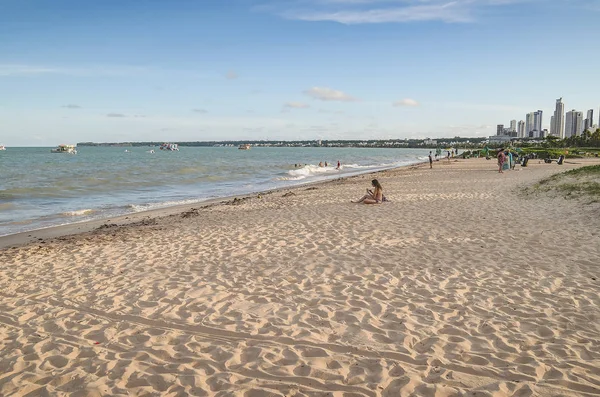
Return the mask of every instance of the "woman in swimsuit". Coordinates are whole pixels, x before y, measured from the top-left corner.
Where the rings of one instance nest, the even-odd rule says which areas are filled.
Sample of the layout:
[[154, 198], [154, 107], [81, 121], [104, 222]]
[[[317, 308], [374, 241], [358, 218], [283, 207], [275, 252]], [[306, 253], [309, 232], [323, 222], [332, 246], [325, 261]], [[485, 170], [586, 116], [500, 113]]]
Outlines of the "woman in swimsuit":
[[375, 188], [374, 191], [367, 189], [367, 194], [357, 201], [352, 201], [355, 203], [374, 204], [378, 204], [382, 203], [383, 199], [383, 189], [377, 179], [373, 179], [372, 182], [372, 186]]
[[503, 149], [500, 149], [497, 156], [498, 159], [499, 173], [503, 173], [503, 165], [506, 159]]

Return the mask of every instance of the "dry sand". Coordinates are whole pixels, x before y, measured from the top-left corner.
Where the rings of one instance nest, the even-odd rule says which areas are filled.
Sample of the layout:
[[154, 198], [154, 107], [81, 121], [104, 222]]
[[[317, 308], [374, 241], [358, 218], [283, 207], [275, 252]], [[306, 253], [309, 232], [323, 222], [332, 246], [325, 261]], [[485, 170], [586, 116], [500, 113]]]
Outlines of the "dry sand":
[[0, 239], [0, 245], [26, 244], [0, 251], [0, 395], [113, 396], [117, 395], [364, 396], [571, 396], [600, 395], [600, 205], [545, 195], [524, 197], [519, 190], [546, 176], [594, 161], [559, 166], [531, 162], [522, 170], [497, 174], [494, 160], [474, 159], [435, 163], [433, 171], [422, 166], [377, 173], [391, 202], [375, 206], [351, 204], [370, 184], [371, 175], [330, 182], [313, 187], [272, 193], [232, 203], [179, 212], [162, 218], [149, 217], [142, 223], [111, 227], [71, 236], [27, 242], [61, 234], [50, 231], [33, 233], [32, 238]]

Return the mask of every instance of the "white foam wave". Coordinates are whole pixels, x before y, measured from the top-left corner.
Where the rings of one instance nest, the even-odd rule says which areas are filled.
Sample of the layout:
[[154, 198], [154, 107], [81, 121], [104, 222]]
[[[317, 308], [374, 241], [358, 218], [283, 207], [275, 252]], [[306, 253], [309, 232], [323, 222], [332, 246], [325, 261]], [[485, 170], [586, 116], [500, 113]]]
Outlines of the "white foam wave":
[[72, 211], [68, 211], [60, 214], [63, 216], [81, 216], [88, 215], [92, 213], [97, 212], [93, 209], [83, 209], [81, 210]]
[[306, 165], [301, 168], [288, 171], [289, 177], [280, 179], [283, 180], [299, 180], [304, 179], [308, 177], [326, 175], [335, 173], [340, 171], [335, 168], [330, 166], [326, 167], [322, 167], [315, 165]]
[[130, 204], [128, 207], [135, 212], [140, 212], [169, 207], [182, 205], [193, 204], [203, 201], [205, 201], [201, 199], [188, 199], [190, 200], [169, 201], [157, 203], [139, 204]]

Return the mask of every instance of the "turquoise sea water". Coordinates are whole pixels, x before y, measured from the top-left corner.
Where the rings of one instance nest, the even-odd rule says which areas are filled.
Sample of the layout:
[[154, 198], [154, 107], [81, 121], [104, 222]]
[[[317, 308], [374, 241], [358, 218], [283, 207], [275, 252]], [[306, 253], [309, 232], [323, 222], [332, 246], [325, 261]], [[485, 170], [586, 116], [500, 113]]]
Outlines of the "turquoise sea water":
[[[76, 155], [51, 153], [49, 148], [10, 148], [0, 152], [0, 236], [47, 227], [107, 217], [173, 205], [199, 202], [214, 198], [243, 194], [408, 165], [425, 160], [429, 150], [421, 149], [314, 148], [269, 148], [253, 147], [250, 151], [229, 147], [181, 147], [179, 152], [167, 152], [149, 147], [79, 147]], [[329, 163], [329, 167], [317, 167], [320, 161]], [[335, 169], [338, 159], [343, 164], [340, 170]], [[299, 163], [303, 164], [301, 168], [294, 167]]]

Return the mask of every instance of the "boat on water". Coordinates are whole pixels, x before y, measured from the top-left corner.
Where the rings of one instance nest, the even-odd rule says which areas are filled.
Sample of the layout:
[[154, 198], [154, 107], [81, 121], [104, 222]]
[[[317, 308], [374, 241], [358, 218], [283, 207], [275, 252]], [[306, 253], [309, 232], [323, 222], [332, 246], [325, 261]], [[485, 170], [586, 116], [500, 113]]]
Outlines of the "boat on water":
[[239, 145], [238, 149], [241, 150], [248, 150], [252, 147], [251, 146], [250, 144], [241, 144], [243, 145]]
[[6, 150], [5, 146], [4, 145], [0, 145], [0, 150]]
[[61, 144], [56, 148], [51, 150], [52, 153], [58, 153], [75, 154], [77, 153], [76, 146], [77, 145]]
[[179, 151], [178, 144], [170, 143], [164, 143], [160, 146], [160, 150], [173, 151]]

